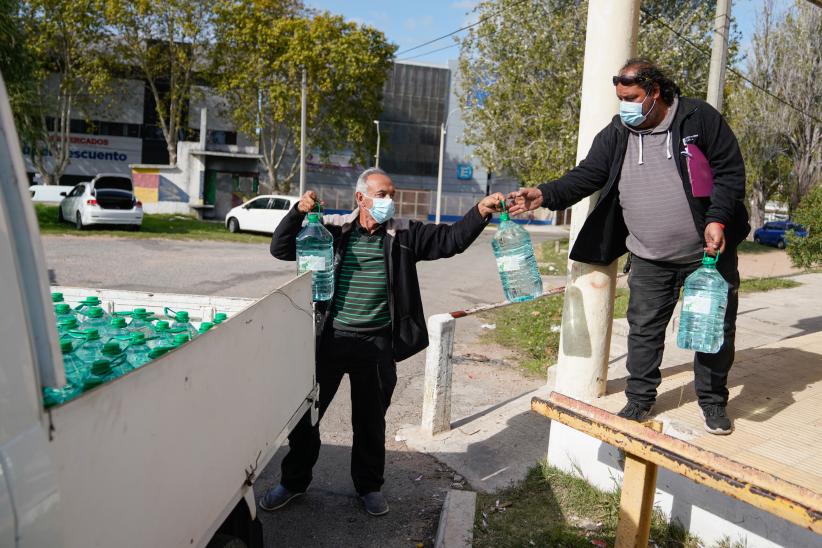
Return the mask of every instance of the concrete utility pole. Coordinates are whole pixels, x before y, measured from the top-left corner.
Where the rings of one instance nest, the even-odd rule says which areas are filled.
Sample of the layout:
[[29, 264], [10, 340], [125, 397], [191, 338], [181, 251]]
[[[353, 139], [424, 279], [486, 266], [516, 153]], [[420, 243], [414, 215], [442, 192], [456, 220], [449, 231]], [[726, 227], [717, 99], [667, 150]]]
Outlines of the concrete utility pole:
[[712, 49], [706, 101], [721, 112], [723, 107], [723, 94], [725, 82], [728, 47], [728, 39], [731, 10], [731, 0], [717, 0], [716, 9], [716, 17], [714, 23]]
[[304, 67], [302, 71], [301, 92], [301, 118], [300, 141], [300, 184], [299, 195], [301, 196], [305, 193], [306, 173], [306, 154], [307, 98], [307, 73]]
[[443, 175], [443, 168], [446, 132], [446, 122], [441, 125], [441, 132], [439, 156], [438, 176], [437, 185], [435, 219], [435, 224], [440, 224], [441, 214], [441, 210]]
[[[604, 394], [607, 379], [616, 274], [616, 262], [606, 267], [569, 261], [567, 287], [565, 296], [555, 390], [575, 398], [587, 401]], [[596, 134], [609, 123], [618, 110], [618, 103], [611, 78], [634, 53], [640, 12], [640, 0], [590, 0], [588, 10], [577, 156], [577, 163], [586, 156]], [[572, 246], [586, 218], [595, 205], [598, 193], [573, 205], [570, 238]]]
[[379, 120], [374, 120], [374, 124], [376, 125], [377, 137], [376, 149], [375, 158], [375, 167], [379, 169], [380, 146], [380, 124]]

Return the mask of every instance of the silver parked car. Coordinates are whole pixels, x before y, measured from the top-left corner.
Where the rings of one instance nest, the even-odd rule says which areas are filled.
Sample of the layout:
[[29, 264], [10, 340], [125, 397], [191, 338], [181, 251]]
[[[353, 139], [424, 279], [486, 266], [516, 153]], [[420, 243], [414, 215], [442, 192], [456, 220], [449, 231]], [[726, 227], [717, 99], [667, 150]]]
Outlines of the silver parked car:
[[133, 230], [139, 230], [143, 217], [142, 203], [136, 199], [131, 178], [120, 174], [98, 174], [92, 181], [77, 184], [69, 193], [60, 193], [66, 197], [61, 201], [58, 211], [58, 221], [73, 222], [79, 231], [90, 225], [127, 225]]

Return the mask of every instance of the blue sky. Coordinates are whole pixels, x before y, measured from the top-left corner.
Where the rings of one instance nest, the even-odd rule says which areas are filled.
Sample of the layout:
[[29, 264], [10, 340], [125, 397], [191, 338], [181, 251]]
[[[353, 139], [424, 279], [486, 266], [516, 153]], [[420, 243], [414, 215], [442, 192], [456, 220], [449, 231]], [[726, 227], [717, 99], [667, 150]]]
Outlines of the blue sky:
[[[385, 32], [388, 38], [399, 46], [398, 59], [412, 58], [413, 61], [445, 65], [449, 59], [457, 58], [458, 47], [448, 47], [455, 43], [450, 37], [403, 55], [405, 50], [452, 31], [476, 20], [471, 12], [477, 0], [390, 0], [386, 1], [366, 0], [305, 0], [308, 6], [344, 15], [346, 18], [371, 25]], [[760, 10], [764, 0], [734, 0], [732, 10], [743, 39], [743, 52], [747, 47], [754, 28], [756, 15]], [[773, 0], [777, 10], [787, 9], [794, 3], [790, 0]], [[432, 51], [446, 47], [443, 51]]]

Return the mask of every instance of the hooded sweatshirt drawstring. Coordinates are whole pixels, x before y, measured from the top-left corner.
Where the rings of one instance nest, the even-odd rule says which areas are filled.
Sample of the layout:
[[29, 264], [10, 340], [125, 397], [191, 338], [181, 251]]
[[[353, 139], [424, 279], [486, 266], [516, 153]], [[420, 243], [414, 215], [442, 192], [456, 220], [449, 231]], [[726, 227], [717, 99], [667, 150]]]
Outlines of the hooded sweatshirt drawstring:
[[[638, 165], [644, 165], [643, 146], [644, 137], [645, 133], [637, 133], [639, 138], [639, 146]], [[666, 155], [667, 159], [671, 159], [672, 157], [671, 140], [672, 142], [672, 132], [669, 128], [666, 133], [667, 133], [666, 142]]]
[[667, 132], [666, 149], [666, 153], [667, 159], [671, 159], [672, 157], [671, 144], [672, 133], [670, 129], [669, 128]]
[[644, 135], [643, 133], [639, 133], [639, 151], [638, 162], [639, 166], [644, 164], [643, 155], [643, 139]]

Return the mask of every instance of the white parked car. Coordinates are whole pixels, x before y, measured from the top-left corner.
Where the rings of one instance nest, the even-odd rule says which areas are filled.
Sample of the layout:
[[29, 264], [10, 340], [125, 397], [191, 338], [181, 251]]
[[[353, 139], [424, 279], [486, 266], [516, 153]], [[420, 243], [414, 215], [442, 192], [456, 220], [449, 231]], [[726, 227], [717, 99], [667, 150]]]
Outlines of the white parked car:
[[230, 210], [226, 216], [225, 221], [226, 226], [229, 231], [235, 233], [242, 231], [262, 232], [272, 234], [279, 223], [293, 206], [299, 201], [299, 197], [278, 195], [263, 195], [254, 198]]
[[143, 217], [142, 203], [136, 199], [130, 177], [118, 174], [99, 174], [90, 182], [79, 183], [70, 192], [65, 193], [65, 197], [61, 202], [58, 211], [58, 221], [73, 222], [79, 231], [90, 225], [127, 225], [133, 230], [139, 230]]
[[60, 203], [65, 195], [60, 193], [67, 193], [75, 187], [70, 186], [56, 185], [48, 185], [36, 184], [30, 186], [29, 189], [33, 202], [48, 203]]

